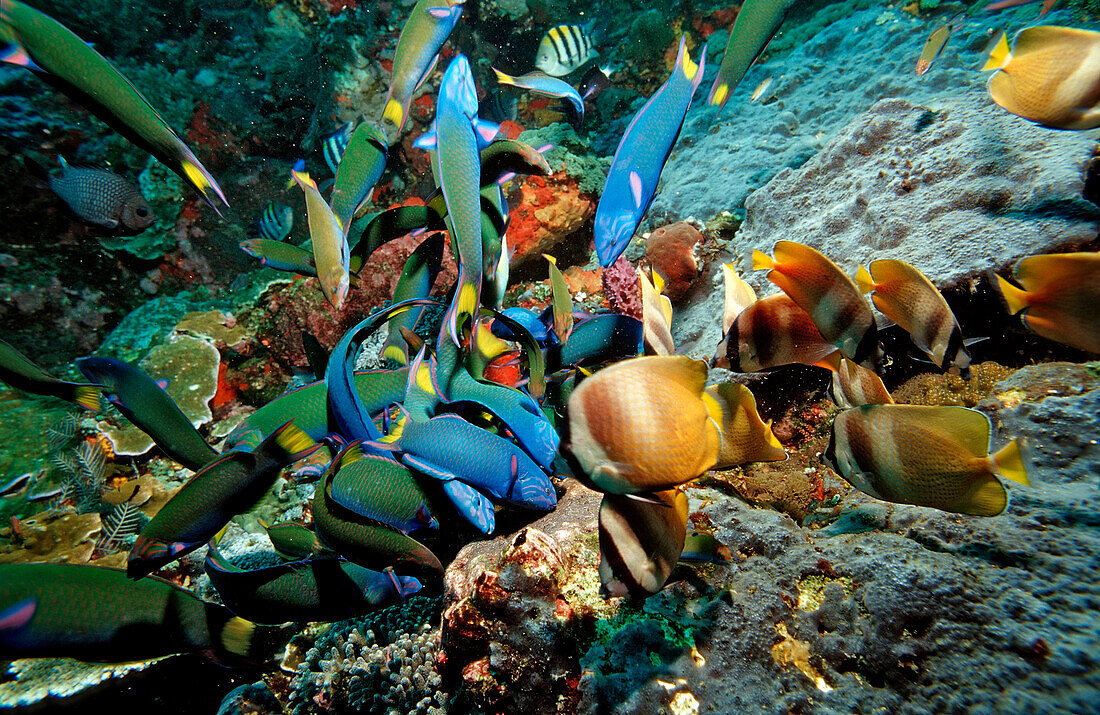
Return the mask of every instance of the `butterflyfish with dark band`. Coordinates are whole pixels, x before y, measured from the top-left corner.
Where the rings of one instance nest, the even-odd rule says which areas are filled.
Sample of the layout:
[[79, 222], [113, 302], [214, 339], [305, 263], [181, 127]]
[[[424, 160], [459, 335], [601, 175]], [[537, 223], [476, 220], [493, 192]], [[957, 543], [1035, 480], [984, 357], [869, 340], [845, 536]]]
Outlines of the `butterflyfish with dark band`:
[[688, 499], [680, 489], [659, 491], [651, 496], [657, 503], [645, 502], [614, 494], [605, 494], [599, 510], [599, 527], [601, 596], [605, 598], [621, 596], [645, 597], [659, 591], [666, 583], [681, 555], [685, 543], [688, 508]]
[[863, 405], [841, 413], [834, 420], [832, 438], [825, 454], [826, 461], [848, 482], [868, 495], [888, 501], [936, 508], [945, 511], [982, 516], [993, 516], [1004, 512], [1008, 503], [1007, 493], [996, 474], [1025, 485], [1029, 484], [1018, 441], [1014, 440], [998, 452], [990, 454], [991, 422], [984, 413], [963, 407], [896, 405]]
[[826, 341], [833, 344], [847, 357], [858, 363], [869, 363], [877, 365], [881, 352], [873, 313], [855, 283], [832, 261], [810, 246], [790, 241], [778, 241], [775, 245], [773, 259], [759, 251], [753, 251], [752, 264], [754, 270], [767, 269], [769, 280], [781, 288], [797, 304], [808, 313]]
[[1052, 254], [1032, 256], [1021, 260], [1014, 269], [1013, 279], [1023, 287], [1018, 287], [998, 275], [998, 285], [1011, 313], [1015, 314], [1023, 311], [1022, 321], [1032, 331], [1042, 336], [1088, 352], [1100, 354], [1100, 254], [1093, 251], [1067, 254]]

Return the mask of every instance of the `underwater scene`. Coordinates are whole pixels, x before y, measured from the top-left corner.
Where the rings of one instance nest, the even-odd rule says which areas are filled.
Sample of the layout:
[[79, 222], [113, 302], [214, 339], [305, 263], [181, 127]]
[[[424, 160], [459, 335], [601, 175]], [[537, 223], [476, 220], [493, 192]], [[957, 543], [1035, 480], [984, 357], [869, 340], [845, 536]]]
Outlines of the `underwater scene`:
[[237, 715], [413, 714], [1100, 713], [1100, 4], [1095, 0], [601, 0], [0, 0], [0, 407], [0, 711]]

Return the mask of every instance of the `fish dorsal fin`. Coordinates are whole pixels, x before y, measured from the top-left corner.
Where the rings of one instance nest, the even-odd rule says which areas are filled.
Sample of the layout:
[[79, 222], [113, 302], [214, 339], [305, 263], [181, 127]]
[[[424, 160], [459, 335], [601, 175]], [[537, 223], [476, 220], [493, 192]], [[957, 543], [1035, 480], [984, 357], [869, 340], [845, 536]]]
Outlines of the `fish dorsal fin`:
[[723, 334], [727, 333], [730, 327], [738, 315], [758, 300], [754, 289], [738, 275], [733, 263], [725, 263], [722, 267], [725, 289], [725, 298], [722, 325]]
[[917, 427], [933, 431], [958, 444], [975, 457], [984, 458], [989, 454], [991, 423], [988, 416], [981, 412], [970, 408], [951, 406], [883, 405], [864, 407], [863, 409], [890, 410], [897, 418]]
[[643, 367], [653, 380], [662, 380], [675, 383], [695, 395], [702, 395], [704, 390], [708, 372], [708, 367], [706, 362], [685, 356], [668, 355], [670, 356], [648, 356], [631, 359], [646, 363], [637, 362], [638, 367]]
[[1011, 59], [1012, 55], [1007, 41], [1007, 37], [1005, 33], [1001, 31], [999, 38], [990, 51], [989, 55], [986, 62], [981, 69], [982, 72], [1001, 69], [1006, 66]]

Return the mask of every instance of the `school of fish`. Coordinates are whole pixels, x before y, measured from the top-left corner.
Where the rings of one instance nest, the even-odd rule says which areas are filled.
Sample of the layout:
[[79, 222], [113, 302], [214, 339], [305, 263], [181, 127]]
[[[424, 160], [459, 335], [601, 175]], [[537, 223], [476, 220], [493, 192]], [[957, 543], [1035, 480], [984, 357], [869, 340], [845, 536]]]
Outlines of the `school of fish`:
[[[638, 272], [643, 318], [576, 311], [555, 260], [549, 257], [552, 300], [545, 312], [501, 307], [508, 276], [508, 204], [500, 186], [509, 176], [551, 172], [539, 149], [498, 137], [498, 126], [481, 118], [473, 70], [465, 55], [454, 53], [442, 72], [432, 129], [415, 143], [428, 153], [437, 191], [421, 205], [368, 214], [369, 199], [406, 124], [414, 94], [431, 74], [465, 7], [465, 0], [417, 0], [399, 37], [387, 98], [377, 121], [342, 126], [322, 143], [334, 180], [323, 189], [299, 163], [289, 177], [305, 193], [309, 246], [290, 244], [294, 213], [278, 203], [267, 206], [242, 249], [268, 267], [316, 277], [324, 297], [338, 311], [369, 254], [387, 241], [417, 231], [426, 237], [406, 263], [390, 306], [362, 319], [326, 355], [308, 335], [311, 380], [257, 409], [234, 429], [219, 452], [212, 448], [155, 380], [124, 362], [90, 356], [77, 362], [88, 383], [61, 381], [0, 340], [0, 379], [12, 387], [97, 410], [101, 394], [193, 476], [140, 531], [124, 570], [64, 565], [0, 565], [0, 657], [57, 656], [120, 662], [195, 651], [228, 664], [269, 659], [287, 622], [341, 620], [437, 586], [456, 540], [492, 534], [503, 509], [543, 513], [556, 507], [559, 480], [569, 474], [604, 495], [598, 516], [602, 594], [644, 597], [664, 587], [678, 561], [693, 552], [684, 486], [715, 469], [787, 458], [749, 388], [734, 381], [713, 383], [712, 367], [751, 373], [798, 362], [830, 370], [838, 412], [824, 459], [853, 487], [875, 498], [982, 517], [1003, 513], [1010, 500], [1001, 478], [1028, 485], [1025, 453], [1015, 440], [992, 452], [990, 420], [975, 409], [895, 405], [879, 374], [884, 356], [873, 306], [904, 331], [935, 369], [969, 375], [968, 342], [944, 297], [918, 268], [896, 258], [878, 259], [851, 276], [820, 250], [788, 239], [750, 259], [781, 292], [762, 298], [727, 264], [723, 337], [710, 364], [674, 352], [672, 308], [659, 273]], [[228, 203], [216, 181], [151, 106], [109, 62], [59, 22], [15, 0], [0, 0], [1, 59], [25, 67], [86, 107], [185, 180], [216, 211]], [[1003, 36], [989, 57], [990, 95], [1004, 109], [1052, 128], [1082, 129], [1100, 126], [1100, 32], [1048, 26], [1024, 29], [1011, 47]], [[695, 62], [682, 35], [671, 73], [627, 125], [611, 163], [593, 222], [595, 252], [604, 269], [619, 260], [645, 216], [705, 70], [705, 52]], [[1100, 353], [1100, 253], [1027, 256], [998, 284], [1008, 309], [1040, 336]], [[286, 470], [299, 483], [315, 482], [312, 528], [289, 522], [267, 526], [276, 560], [272, 566], [245, 568], [223, 555], [218, 542], [230, 519], [251, 510]], [[494, 69], [498, 84], [563, 100], [580, 123], [590, 91], [566, 81], [598, 56], [592, 25], [558, 25], [546, 31], [532, 72], [515, 77]], [[722, 107], [784, 21], [794, 0], [747, 0], [739, 12], [706, 103]], [[123, 209], [77, 201], [79, 183], [113, 179], [66, 166], [53, 188], [81, 218], [109, 227], [144, 228], [153, 218], [116, 182]], [[224, 605], [206, 602], [156, 575], [156, 571], [205, 546], [205, 570]], [[447, 236], [460, 267], [435, 339], [420, 337]], [[356, 357], [370, 337], [388, 324], [387, 369], [356, 371]], [[916, 72], [928, 72], [952, 33], [953, 21], [936, 29], [921, 52]]]

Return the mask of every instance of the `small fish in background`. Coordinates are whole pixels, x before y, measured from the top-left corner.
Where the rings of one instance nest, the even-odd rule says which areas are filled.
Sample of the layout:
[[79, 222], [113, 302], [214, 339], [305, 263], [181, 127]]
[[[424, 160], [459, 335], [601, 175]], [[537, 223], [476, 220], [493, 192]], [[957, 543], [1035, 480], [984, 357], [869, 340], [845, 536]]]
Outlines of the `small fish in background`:
[[872, 311], [854, 282], [831, 260], [812, 247], [791, 241], [778, 241], [774, 248], [774, 259], [754, 249], [752, 256], [752, 266], [754, 270], [768, 269], [767, 278], [778, 286], [808, 313], [826, 341], [838, 347], [843, 354], [858, 363], [870, 363], [876, 365], [881, 357], [881, 347], [878, 341], [877, 328]]
[[303, 169], [302, 162], [298, 162], [292, 172], [293, 179], [304, 192], [315, 266], [322, 292], [336, 311], [342, 308], [350, 286], [350, 255], [344, 229], [327, 202], [321, 197], [316, 183]]
[[479, 105], [479, 115], [490, 121], [501, 123], [505, 121], [516, 121], [518, 117], [518, 99], [512, 91], [498, 87], [490, 91], [487, 96]]
[[955, 16], [945, 24], [938, 27], [929, 35], [916, 62], [915, 71], [917, 75], [924, 75], [940, 55], [953, 32], [961, 26], [962, 13]]
[[591, 36], [591, 27], [572, 24], [562, 24], [549, 29], [542, 38], [536, 54], [535, 67], [549, 75], [556, 77], [568, 75], [599, 55]]
[[878, 375], [874, 372], [857, 364], [846, 358], [840, 357], [838, 353], [832, 353], [836, 364], [828, 366], [833, 370], [832, 378], [831, 395], [834, 402], [843, 409], [869, 404], [894, 404], [894, 400]]
[[612, 494], [638, 494], [670, 489], [697, 478], [717, 462], [720, 446], [720, 433], [703, 399], [707, 370], [706, 363], [683, 356], [646, 356], [621, 361], [599, 371], [579, 383], [567, 402], [569, 450], [580, 469], [576, 475], [600, 491]]
[[13, 498], [24, 495], [27, 491], [33, 480], [36, 476], [36, 472], [26, 472], [9, 480], [6, 484], [0, 486], [0, 499], [4, 499]]
[[601, 586], [600, 593], [603, 598], [633, 595], [639, 597], [651, 595], [663, 588], [681, 556], [685, 543], [689, 500], [681, 490], [672, 489], [658, 492], [652, 495], [656, 503], [644, 502], [625, 496], [610, 494], [604, 496], [599, 512], [600, 574]]
[[118, 175], [105, 169], [69, 165], [63, 157], [58, 157], [61, 165], [60, 176], [50, 176], [49, 186], [69, 207], [82, 220], [116, 232], [120, 235], [136, 235], [152, 225], [156, 217], [141, 192], [132, 184]]
[[493, 67], [493, 71], [499, 83], [504, 85], [513, 86], [546, 96], [565, 100], [576, 115], [578, 125], [583, 121], [584, 109], [584, 100], [575, 88], [569, 83], [554, 76], [541, 72], [531, 72], [517, 77], [509, 75]]
[[282, 241], [259, 238], [252, 238], [241, 242], [239, 246], [243, 252], [255, 258], [259, 259], [261, 266], [308, 276], [317, 276], [313, 254], [308, 250]]
[[283, 241], [288, 237], [293, 226], [293, 208], [278, 202], [269, 202], [265, 207], [255, 225], [256, 234], [258, 238], [274, 241]]
[[609, 87], [611, 83], [610, 79], [611, 67], [592, 66], [582, 77], [577, 89], [583, 100], [587, 101], [595, 98], [605, 89]]
[[773, 77], [769, 76], [762, 81], [754, 90], [750, 98], [750, 102], [758, 102], [767, 92], [773, 81]]
[[1100, 126], [1100, 95], [1096, 90], [1100, 69], [1100, 32], [1060, 26], [1038, 26], [1025, 29], [1016, 36], [1014, 48], [1010, 49], [1006, 36], [1001, 36], [981, 71], [997, 70], [988, 83], [992, 100], [1007, 111], [1051, 128], [1075, 130], [1091, 129]]
[[722, 107], [742, 80], [747, 70], [755, 62], [778, 31], [795, 0], [746, 0], [739, 11], [729, 35], [727, 46], [718, 72], [708, 96], [708, 104]]
[[942, 295], [925, 275], [912, 265], [900, 260], [882, 259], [870, 263], [870, 271], [861, 265], [857, 271], [856, 284], [864, 293], [871, 293], [874, 305], [909, 334], [912, 341], [941, 370], [950, 370], [968, 379], [971, 360], [957, 320]]
[[346, 150], [355, 126], [353, 122], [346, 122], [322, 140], [322, 151], [323, 157], [332, 174], [335, 175]]
[[[1037, 1], [1035, 0], [999, 0], [985, 6], [982, 10], [989, 11], [994, 11], [1011, 7], [1015, 7]], [[1046, 14], [1057, 4], [1058, 0], [1043, 0], [1042, 8], [1037, 19], [1041, 19]]]
[[1004, 512], [1008, 502], [1007, 493], [996, 474], [1025, 485], [1029, 484], [1018, 441], [1014, 440], [995, 454], [990, 454], [991, 422], [984, 413], [969, 408], [908, 405], [867, 405], [847, 410], [835, 417], [832, 437], [824, 457], [833, 469], [856, 488], [878, 499], [939, 509], [944, 511], [981, 516], [994, 516]]
[[1004, 278], [997, 276], [999, 288], [1012, 315], [1023, 311], [1022, 322], [1032, 331], [1042, 336], [1089, 352], [1100, 353], [1100, 253], [1094, 252], [1038, 255], [1023, 259], [1015, 267], [1013, 277], [1023, 288], [1018, 288]]

